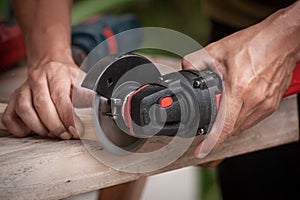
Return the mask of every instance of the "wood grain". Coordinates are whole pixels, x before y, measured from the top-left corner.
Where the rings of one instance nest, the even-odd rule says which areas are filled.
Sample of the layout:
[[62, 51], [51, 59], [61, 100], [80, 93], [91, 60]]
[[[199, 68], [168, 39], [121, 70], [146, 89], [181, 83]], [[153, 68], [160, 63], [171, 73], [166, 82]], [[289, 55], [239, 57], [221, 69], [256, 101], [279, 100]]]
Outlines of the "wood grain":
[[[198, 159], [193, 156], [194, 149], [198, 145], [202, 138], [197, 136], [192, 144], [184, 154], [176, 161], [163, 169], [158, 170], [147, 174], [137, 174], [120, 172], [110, 168], [102, 164], [93, 158], [82, 145], [80, 140], [70, 140], [66, 141], [55, 139], [47, 139], [36, 136], [24, 138], [15, 138], [11, 136], [0, 137], [0, 199], [59, 199], [101, 188], [105, 188], [119, 184], [128, 182], [142, 177], [188, 166], [195, 165], [234, 156], [289, 143], [299, 140], [298, 118], [296, 97], [293, 96], [282, 101], [278, 110], [271, 116], [261, 122], [254, 127], [238, 135], [230, 137], [221, 145], [212, 151], [208, 156], [203, 159]], [[180, 63], [176, 60], [163, 57], [153, 57], [152, 59], [156, 62], [162, 63], [180, 69]], [[78, 114], [85, 127], [91, 127], [92, 123], [90, 114], [83, 112]], [[0, 96], [6, 102], [12, 90], [19, 85], [14, 85], [9, 91], [5, 91], [5, 95]], [[21, 77], [13, 77], [18, 80], [24, 80], [24, 73], [16, 72], [12, 73]], [[167, 138], [162, 138], [151, 144], [158, 145], [166, 142]], [[6, 104], [0, 104], [0, 113], [3, 113]], [[1, 81], [8, 81], [0, 77], [0, 86], [5, 87]], [[152, 160], [147, 160], [144, 162], [152, 162]], [[6, 135], [8, 133], [2, 130]]]
[[[213, 151], [205, 159], [198, 159], [193, 156], [193, 152], [196, 146], [199, 142], [199, 138], [196, 137], [193, 143], [183, 156], [166, 168], [147, 174], [136, 174], [120, 172], [110, 168], [96, 161], [85, 149], [79, 140], [72, 140], [66, 141], [51, 139], [45, 139], [38, 137], [17, 138], [9, 137], [2, 137], [0, 141], [0, 199], [18, 199], [21, 197], [28, 199], [58, 199], [131, 181], [146, 176], [188, 166], [200, 164], [241, 154], [284, 144], [299, 140], [299, 136], [297, 112], [296, 96], [283, 100], [277, 112], [251, 129], [239, 135], [228, 138], [223, 144]], [[83, 120], [87, 120], [86, 116], [80, 116]], [[0, 104], [0, 108], [6, 107], [5, 104]]]

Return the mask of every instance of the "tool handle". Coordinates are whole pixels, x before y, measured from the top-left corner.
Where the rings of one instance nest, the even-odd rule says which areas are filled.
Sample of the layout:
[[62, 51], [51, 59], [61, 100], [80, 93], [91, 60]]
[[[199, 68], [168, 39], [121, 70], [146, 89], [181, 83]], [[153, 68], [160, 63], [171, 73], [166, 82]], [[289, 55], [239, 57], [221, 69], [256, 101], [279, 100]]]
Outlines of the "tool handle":
[[284, 97], [285, 97], [295, 94], [300, 93], [300, 61], [296, 66], [293, 73], [292, 79], [290, 85], [288, 89], [284, 95]]

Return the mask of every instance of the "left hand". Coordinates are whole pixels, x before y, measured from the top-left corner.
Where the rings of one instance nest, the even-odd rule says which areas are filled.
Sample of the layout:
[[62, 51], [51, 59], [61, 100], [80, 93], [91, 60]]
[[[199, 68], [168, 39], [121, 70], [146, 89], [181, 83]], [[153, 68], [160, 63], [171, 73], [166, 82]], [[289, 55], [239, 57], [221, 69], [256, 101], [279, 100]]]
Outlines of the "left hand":
[[[11, 95], [10, 100], [2, 118], [3, 123], [11, 134], [18, 137], [24, 137], [33, 132], [42, 136], [55, 137], [59, 137], [62, 139], [78, 138], [78, 132], [80, 132], [81, 127], [75, 127], [81, 124], [80, 123], [76, 123], [77, 117], [73, 111], [73, 106], [80, 107], [90, 106], [92, 103], [94, 93], [89, 90], [84, 89], [76, 85], [76, 79], [85, 75], [73, 62], [65, 63], [52, 61], [43, 63], [39, 62], [33, 63], [30, 66], [27, 80]], [[75, 100], [71, 97], [76, 96]]]

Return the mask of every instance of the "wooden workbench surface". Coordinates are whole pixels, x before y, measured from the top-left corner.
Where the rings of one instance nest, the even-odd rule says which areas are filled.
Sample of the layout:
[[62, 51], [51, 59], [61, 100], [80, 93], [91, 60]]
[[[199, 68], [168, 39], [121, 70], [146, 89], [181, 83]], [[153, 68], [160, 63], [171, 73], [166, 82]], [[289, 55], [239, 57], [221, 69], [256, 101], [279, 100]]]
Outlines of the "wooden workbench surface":
[[[228, 138], [223, 144], [213, 151], [204, 159], [198, 159], [193, 156], [193, 152], [196, 146], [199, 142], [199, 138], [196, 137], [194, 142], [183, 156], [166, 168], [147, 174], [135, 174], [120, 172], [110, 168], [100, 163], [91, 156], [82, 145], [80, 140], [70, 140], [66, 141], [53, 139], [46, 139], [38, 137], [16, 138], [9, 136], [2, 136], [0, 139], [0, 199], [60, 199], [65, 197], [115, 185], [137, 179], [142, 176], [160, 173], [182, 167], [194, 165], [237, 155], [284, 144], [299, 140], [297, 105], [295, 96], [283, 100], [277, 112], [254, 127], [239, 135]], [[2, 113], [6, 104], [0, 104], [0, 113]], [[86, 116], [81, 116], [84, 123], [88, 123]], [[0, 85], [4, 86], [2, 80], [0, 75]], [[162, 58], [167, 62], [169, 62], [169, 59]]]

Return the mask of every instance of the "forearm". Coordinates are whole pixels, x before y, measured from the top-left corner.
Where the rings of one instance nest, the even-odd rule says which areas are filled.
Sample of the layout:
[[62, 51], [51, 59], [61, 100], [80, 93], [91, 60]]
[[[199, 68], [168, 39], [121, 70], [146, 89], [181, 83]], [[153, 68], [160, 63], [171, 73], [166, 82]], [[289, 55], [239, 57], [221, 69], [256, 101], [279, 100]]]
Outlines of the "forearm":
[[[20, 137], [26, 136], [32, 132], [36, 133], [42, 136], [55, 137], [59, 137], [63, 139], [78, 138], [78, 133], [75, 124], [75, 119], [73, 114], [72, 93], [78, 93], [81, 97], [82, 89], [76, 86], [75, 81], [80, 69], [75, 64], [72, 58], [70, 35], [71, 8], [72, 4], [71, 0], [14, 0], [14, 7], [17, 18], [24, 34], [27, 55], [28, 77], [26, 81], [11, 95], [9, 103], [2, 119], [3, 123], [13, 135]], [[87, 97], [90, 92], [82, 95]]]
[[[271, 70], [274, 71], [286, 70], [291, 74], [297, 62], [300, 62], [300, 42], [299, 38], [300, 32], [300, 1], [297, 1], [292, 5], [284, 9], [277, 11], [261, 22], [248, 28], [235, 33], [216, 42], [208, 45], [206, 49], [210, 50], [211, 55], [219, 51], [214, 57], [215, 65], [219, 65], [216, 70], [222, 75], [228, 74], [226, 71], [231, 69], [233, 64], [223, 64], [233, 59], [229, 54], [234, 56], [235, 59], [241, 58], [247, 58], [248, 62], [247, 64], [252, 67], [253, 73], [257, 75], [261, 73], [265, 75], [270, 75]], [[284, 66], [289, 68], [282, 68], [283, 64], [281, 63], [290, 63]], [[266, 67], [266, 63], [270, 64], [270, 68]], [[268, 69], [264, 74], [263, 69]], [[267, 79], [270, 81], [271, 77]]]
[[264, 50], [266, 55], [270, 54], [279, 53], [275, 51], [281, 52], [283, 56], [287, 56], [294, 60], [293, 62], [300, 62], [300, 42], [299, 38], [300, 34], [300, 1], [297, 1], [292, 5], [286, 8], [280, 10], [276, 12], [258, 25], [261, 30], [253, 39], [253, 47], [257, 45], [261, 46], [262, 42], [267, 43], [266, 48], [261, 50]]
[[[23, 31], [26, 47], [28, 63], [31, 68], [44, 62], [55, 61], [66, 63], [73, 62], [70, 45], [70, 32], [71, 14], [72, 0], [26, 0], [22, 1], [18, 0], [14, 0], [13, 4], [17, 19]], [[36, 63], [38, 60], [39, 64]]]
[[300, 60], [300, 16], [300, 2], [299, 0], [291, 6], [285, 9], [285, 11], [283, 15], [283, 17], [286, 21], [287, 29], [291, 30], [290, 31], [289, 43], [293, 48], [296, 61], [297, 62], [299, 62]]

